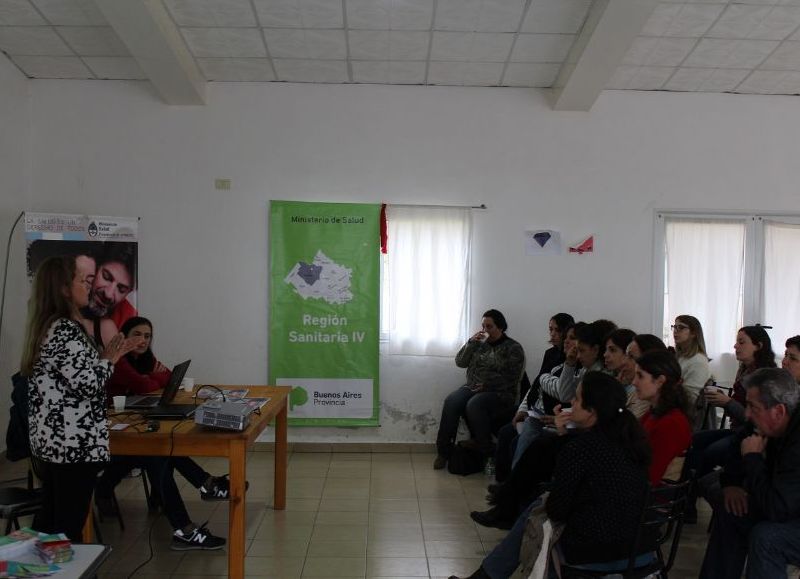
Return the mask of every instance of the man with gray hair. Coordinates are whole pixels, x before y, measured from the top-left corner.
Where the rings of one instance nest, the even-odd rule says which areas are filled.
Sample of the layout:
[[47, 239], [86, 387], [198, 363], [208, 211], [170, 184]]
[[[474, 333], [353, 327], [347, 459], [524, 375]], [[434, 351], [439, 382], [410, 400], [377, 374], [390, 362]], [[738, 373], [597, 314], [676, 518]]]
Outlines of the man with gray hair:
[[762, 368], [747, 376], [744, 381], [746, 392], [746, 416], [749, 423], [739, 435], [740, 442], [738, 450], [727, 464], [721, 477], [723, 500], [714, 506], [713, 526], [700, 575], [700, 579], [739, 579], [746, 560], [746, 579], [770, 579], [785, 578], [787, 564], [800, 564], [800, 411], [798, 407], [800, 388], [790, 373], [783, 369]]

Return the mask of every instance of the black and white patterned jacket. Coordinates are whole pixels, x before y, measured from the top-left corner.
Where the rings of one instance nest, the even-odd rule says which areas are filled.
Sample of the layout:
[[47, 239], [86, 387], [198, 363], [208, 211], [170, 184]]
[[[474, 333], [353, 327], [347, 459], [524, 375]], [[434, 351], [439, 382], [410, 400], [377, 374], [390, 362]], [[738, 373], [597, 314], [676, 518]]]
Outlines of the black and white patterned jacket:
[[62, 318], [55, 321], [49, 329], [43, 342], [29, 382], [29, 431], [33, 455], [47, 462], [62, 463], [107, 462], [110, 456], [106, 410], [105, 384], [113, 372], [113, 363], [101, 358], [81, 326], [73, 320]]

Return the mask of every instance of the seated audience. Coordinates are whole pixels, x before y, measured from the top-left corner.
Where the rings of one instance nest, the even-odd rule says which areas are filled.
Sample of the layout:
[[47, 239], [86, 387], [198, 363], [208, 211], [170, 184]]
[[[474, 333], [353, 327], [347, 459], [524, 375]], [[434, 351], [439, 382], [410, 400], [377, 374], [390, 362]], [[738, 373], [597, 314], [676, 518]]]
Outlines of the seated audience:
[[[174, 530], [171, 550], [210, 550], [221, 549], [226, 539], [212, 535], [204, 526], [198, 526], [191, 521], [174, 479], [173, 469], [177, 469], [195, 488], [199, 489], [201, 498], [210, 501], [229, 499], [229, 482], [227, 477], [214, 477], [204, 470], [193, 459], [185, 457], [126, 456], [112, 456], [110, 464], [105, 467], [97, 482], [95, 500], [102, 513], [110, 514], [114, 512], [112, 497], [114, 489], [132, 468], [144, 468], [148, 473], [151, 482], [161, 501], [163, 510]], [[141, 317], [132, 317], [125, 322], [121, 328], [123, 335], [134, 343], [133, 350], [121, 359], [115, 367], [113, 375], [107, 384], [108, 396], [135, 394], [142, 394], [163, 388], [169, 381], [171, 373], [153, 354], [151, 347], [152, 339], [152, 324], [148, 319]]]
[[[694, 433], [691, 450], [688, 454], [686, 468], [695, 471], [695, 479], [700, 479], [712, 472], [714, 468], [724, 464], [735, 443], [733, 436], [735, 430], [743, 426], [745, 419], [745, 392], [742, 382], [745, 377], [759, 368], [774, 368], [776, 364], [769, 336], [762, 326], [745, 326], [739, 330], [734, 348], [736, 359], [741, 363], [735, 379], [731, 398], [720, 389], [712, 387], [705, 390], [705, 396], [709, 404], [722, 407], [730, 418], [732, 430], [726, 429], [708, 430]], [[686, 507], [685, 522], [692, 524], [697, 520], [696, 499], [700, 489], [694, 488]]]
[[749, 579], [778, 579], [787, 577], [787, 564], [800, 565], [800, 412], [798, 406], [800, 391], [795, 377], [783, 369], [761, 368], [744, 377], [743, 386], [746, 391], [746, 416], [755, 427], [736, 434], [738, 452], [732, 453], [721, 477], [722, 497], [713, 503], [714, 514], [711, 533], [700, 574], [700, 579], [739, 579], [746, 561], [745, 575]]
[[679, 315], [672, 326], [676, 355], [682, 370], [683, 387], [686, 391], [689, 403], [689, 408], [693, 423], [697, 424], [697, 419], [702, 420], [702, 410], [705, 406], [702, 394], [705, 386], [711, 376], [702, 327], [698, 319], [688, 315]]
[[652, 456], [649, 472], [650, 483], [654, 486], [660, 485], [662, 479], [679, 480], [684, 460], [675, 460], [684, 454], [691, 443], [691, 430], [686, 413], [687, 400], [685, 392], [681, 384], [681, 368], [672, 352], [650, 350], [636, 360], [634, 384], [638, 397], [650, 404], [650, 410], [640, 419], [650, 444]]
[[467, 383], [447, 396], [444, 403], [437, 438], [437, 457], [434, 463], [434, 469], [444, 469], [453, 448], [460, 418], [464, 415], [472, 437], [468, 445], [488, 455], [492, 449], [492, 420], [505, 412], [511, 413], [516, 404], [518, 388], [525, 362], [524, 350], [519, 343], [506, 335], [508, 325], [502, 313], [493, 309], [484, 313], [482, 320], [482, 329], [474, 334], [456, 355], [456, 366], [466, 369]]
[[605, 368], [612, 373], [625, 388], [628, 396], [626, 407], [639, 420], [649, 408], [648, 403], [639, 399], [632, 381], [635, 374], [635, 359], [627, 355], [627, 349], [636, 336], [632, 330], [626, 329], [617, 329], [610, 334], [607, 340], [604, 357]]
[[518, 437], [527, 429], [533, 427], [527, 423], [536, 419], [531, 414], [542, 415], [546, 413], [541, 390], [540, 380], [541, 376], [550, 373], [560, 374], [563, 367], [565, 347], [574, 342], [573, 319], [571, 315], [564, 313], [558, 313], [549, 320], [549, 331], [551, 347], [545, 352], [540, 371], [519, 406], [516, 414], [510, 423], [503, 426], [498, 433], [495, 455], [496, 480], [502, 480], [507, 477], [511, 469]]
[[[563, 562], [573, 565], [596, 563], [619, 562], [619, 568], [625, 568], [630, 545], [636, 536], [648, 481], [647, 472], [650, 454], [644, 430], [631, 413], [625, 410], [627, 395], [617, 380], [600, 372], [588, 372], [583, 377], [572, 404], [572, 414], [561, 413], [557, 420], [560, 439], [569, 439], [559, 454], [555, 468], [551, 492], [545, 502], [547, 516], [555, 523], [562, 523], [565, 528], [556, 546]], [[471, 575], [470, 579], [502, 579], [511, 577], [518, 565], [522, 540], [532, 504], [517, 519], [508, 535], [483, 561], [480, 568]], [[566, 437], [565, 423], [568, 419], [574, 424], [578, 433]]]

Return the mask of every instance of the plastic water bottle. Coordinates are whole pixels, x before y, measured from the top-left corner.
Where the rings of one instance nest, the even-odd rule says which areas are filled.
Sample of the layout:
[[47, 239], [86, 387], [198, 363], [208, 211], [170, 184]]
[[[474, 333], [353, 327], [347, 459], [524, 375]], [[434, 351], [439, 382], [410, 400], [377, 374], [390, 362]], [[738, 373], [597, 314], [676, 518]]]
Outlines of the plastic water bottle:
[[496, 471], [495, 466], [494, 460], [490, 457], [487, 461], [484, 469], [484, 473], [487, 477], [488, 476], [494, 477]]

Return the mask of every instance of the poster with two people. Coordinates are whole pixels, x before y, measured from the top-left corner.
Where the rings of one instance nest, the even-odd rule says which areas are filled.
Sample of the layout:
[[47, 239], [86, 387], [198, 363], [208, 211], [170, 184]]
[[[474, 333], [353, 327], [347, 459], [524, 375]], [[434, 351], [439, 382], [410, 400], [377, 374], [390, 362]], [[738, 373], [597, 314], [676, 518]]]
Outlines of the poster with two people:
[[114, 336], [125, 321], [137, 314], [138, 224], [138, 218], [126, 218], [86, 215], [40, 213], [25, 213], [25, 234], [27, 245], [27, 276], [32, 279], [39, 265], [46, 259], [53, 256], [75, 256], [77, 269], [91, 281], [89, 305], [81, 311], [81, 321], [88, 334], [101, 346]]

